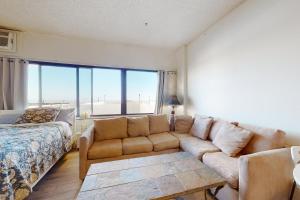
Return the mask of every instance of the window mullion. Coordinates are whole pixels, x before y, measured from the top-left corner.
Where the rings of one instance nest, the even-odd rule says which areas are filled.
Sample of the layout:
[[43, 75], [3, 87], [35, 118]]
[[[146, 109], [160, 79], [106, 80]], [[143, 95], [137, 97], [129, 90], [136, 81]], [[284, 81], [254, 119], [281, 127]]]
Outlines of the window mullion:
[[39, 80], [39, 84], [38, 82], [39, 86], [39, 102], [38, 100], [39, 104], [39, 107], [42, 107], [42, 70], [41, 65], [38, 65], [38, 70]]
[[77, 109], [76, 114], [78, 118], [80, 115], [80, 96], [79, 83], [80, 79], [79, 74], [79, 67], [77, 67], [76, 70], [76, 111]]
[[94, 97], [93, 92], [93, 68], [91, 68], [91, 114], [93, 115], [94, 114], [93, 107], [94, 107], [93, 102], [93, 95]]
[[126, 84], [127, 80], [126, 75], [126, 71], [125, 69], [121, 69], [121, 113], [122, 115], [126, 115], [127, 113], [127, 106], [126, 104], [127, 88]]

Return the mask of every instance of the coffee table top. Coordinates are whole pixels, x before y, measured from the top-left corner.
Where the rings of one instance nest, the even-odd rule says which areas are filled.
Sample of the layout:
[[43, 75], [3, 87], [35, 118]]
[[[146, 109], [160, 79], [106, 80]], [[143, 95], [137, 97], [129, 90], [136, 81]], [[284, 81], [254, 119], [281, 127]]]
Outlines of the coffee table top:
[[117, 200], [124, 199], [131, 200], [154, 199], [168, 199], [177, 197], [196, 192], [202, 191], [207, 189], [225, 185], [226, 181], [213, 170], [204, 165], [204, 164], [187, 152], [177, 152], [179, 153], [164, 154], [160, 155], [137, 158], [92, 164], [88, 171], [88, 172], [77, 198], [78, 200], [89, 199]]

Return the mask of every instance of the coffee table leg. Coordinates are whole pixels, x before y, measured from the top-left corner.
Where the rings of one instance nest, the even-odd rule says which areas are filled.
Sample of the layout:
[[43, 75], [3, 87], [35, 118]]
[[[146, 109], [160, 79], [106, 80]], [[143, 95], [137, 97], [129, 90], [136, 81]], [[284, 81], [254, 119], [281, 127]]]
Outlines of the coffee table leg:
[[[206, 191], [214, 200], [218, 200], [216, 196], [218, 194], [219, 190], [223, 188], [225, 186], [218, 186], [215, 190], [213, 194], [210, 189], [207, 189]], [[205, 198], [206, 200], [206, 195]]]

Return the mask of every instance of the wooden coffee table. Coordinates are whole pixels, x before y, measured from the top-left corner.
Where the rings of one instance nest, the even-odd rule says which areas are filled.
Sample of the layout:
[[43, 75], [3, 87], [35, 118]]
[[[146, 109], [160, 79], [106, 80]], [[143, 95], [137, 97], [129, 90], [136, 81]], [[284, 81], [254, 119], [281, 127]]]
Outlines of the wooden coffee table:
[[216, 192], [227, 183], [224, 179], [214, 171], [206, 166], [201, 162], [190, 154], [186, 152], [180, 152], [176, 153], [122, 160], [93, 164], [90, 167], [77, 198], [79, 200], [91, 199], [112, 200], [119, 200], [123, 199], [130, 200], [135, 200], [152, 199], [159, 200], [175, 198], [181, 200], [181, 196], [201, 191], [204, 191], [206, 198], [206, 192], [212, 195], [209, 189], [216, 188]]

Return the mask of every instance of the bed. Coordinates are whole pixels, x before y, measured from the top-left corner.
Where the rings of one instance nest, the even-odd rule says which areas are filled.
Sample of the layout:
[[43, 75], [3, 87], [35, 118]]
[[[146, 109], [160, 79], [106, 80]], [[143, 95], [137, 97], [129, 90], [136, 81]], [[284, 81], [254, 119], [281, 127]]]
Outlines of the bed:
[[72, 131], [69, 124], [65, 122], [60, 121], [58, 122], [52, 122], [37, 124], [2, 125], [0, 125], [0, 200], [26, 199], [32, 191], [32, 189], [35, 185], [47, 172], [66, 152], [70, 151], [72, 144]]

